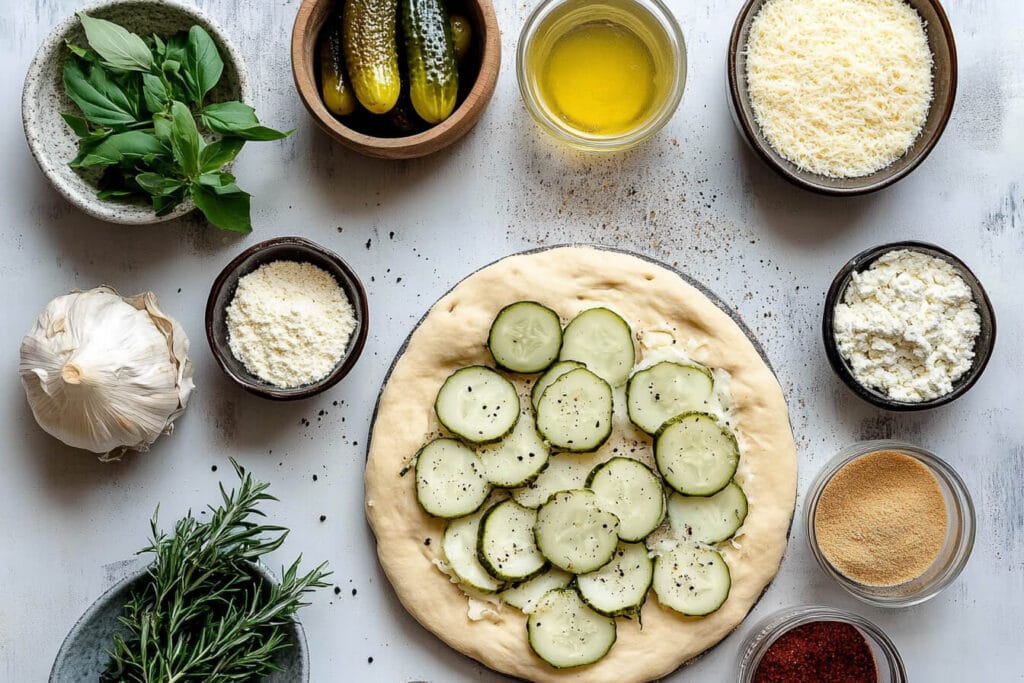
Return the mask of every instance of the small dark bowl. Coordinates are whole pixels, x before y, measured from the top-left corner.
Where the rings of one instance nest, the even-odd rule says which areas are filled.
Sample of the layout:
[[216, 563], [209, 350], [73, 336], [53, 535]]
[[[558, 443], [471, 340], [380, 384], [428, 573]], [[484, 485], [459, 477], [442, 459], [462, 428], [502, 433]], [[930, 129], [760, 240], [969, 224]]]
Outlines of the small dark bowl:
[[[61, 645], [51, 670], [49, 683], [97, 683], [108, 664], [107, 652], [112, 644], [114, 635], [127, 633], [117, 620], [133, 592], [147, 580], [147, 567], [141, 567], [103, 593], [86, 611], [72, 628]], [[306, 683], [309, 679], [309, 657], [304, 629], [296, 619], [285, 631], [291, 647], [279, 653], [275, 661], [281, 670], [265, 678], [262, 683]], [[278, 583], [276, 577], [262, 565], [251, 564], [252, 572], [267, 584]]]
[[[992, 353], [996, 335], [996, 322], [994, 310], [988, 296], [977, 277], [959, 258], [942, 248], [928, 243], [913, 241], [902, 241], [877, 246], [861, 252], [843, 266], [834, 279], [826, 295], [823, 317], [822, 332], [826, 354], [834, 371], [857, 396], [878, 407], [892, 411], [915, 411], [933, 408], [950, 403], [966, 393], [977, 381], [983, 373]], [[878, 390], [859, 383], [846, 359], [842, 357], [834, 337], [834, 309], [841, 301], [853, 273], [863, 271], [884, 254], [898, 249], [906, 249], [923, 253], [946, 261], [953, 265], [971, 290], [981, 320], [979, 333], [974, 346], [975, 357], [971, 366], [953, 385], [952, 391], [930, 401], [908, 402], [894, 400]]]
[[[256, 244], [240, 254], [223, 269], [214, 282], [207, 302], [205, 324], [208, 343], [217, 362], [232, 381], [253, 394], [273, 400], [295, 400], [309, 398], [329, 389], [346, 376], [358, 359], [365, 344], [368, 328], [368, 310], [365, 290], [355, 271], [337, 254], [306, 239], [292, 236], [276, 238]], [[353, 307], [356, 323], [344, 355], [329, 375], [315, 383], [293, 388], [276, 387], [253, 375], [230, 351], [225, 310], [233, 299], [238, 280], [263, 265], [277, 260], [286, 260], [310, 263], [330, 273], [342, 288]]]
[[751, 23], [767, 0], [747, 0], [736, 19], [731, 35], [728, 54], [728, 87], [733, 119], [747, 143], [771, 168], [788, 181], [802, 188], [826, 195], [847, 196], [866, 194], [887, 187], [909, 174], [929, 155], [943, 133], [953, 108], [957, 86], [957, 58], [954, 37], [944, 9], [938, 0], [907, 0], [925, 22], [928, 44], [933, 56], [933, 97], [928, 115], [919, 136], [905, 154], [888, 166], [869, 175], [855, 178], [832, 178], [802, 170], [779, 154], [764, 137], [756, 120], [748, 93], [746, 75], [746, 47]]

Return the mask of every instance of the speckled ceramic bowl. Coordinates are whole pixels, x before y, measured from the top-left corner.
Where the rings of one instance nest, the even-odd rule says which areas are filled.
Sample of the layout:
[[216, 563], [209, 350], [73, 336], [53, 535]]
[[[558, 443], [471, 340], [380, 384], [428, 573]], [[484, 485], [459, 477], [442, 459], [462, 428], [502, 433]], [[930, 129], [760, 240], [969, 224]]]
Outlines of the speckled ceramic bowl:
[[[146, 579], [146, 567], [143, 566], [113, 586], [96, 600], [80, 618], [65, 638], [56, 657], [50, 674], [49, 683], [94, 683], [100, 679], [108, 661], [107, 652], [115, 634], [122, 631], [118, 619], [122, 609], [134, 589]], [[309, 679], [309, 658], [304, 629], [298, 621], [293, 621], [288, 636], [291, 647], [281, 652], [275, 661], [282, 670], [264, 679], [263, 683], [307, 683]], [[277, 577], [262, 565], [252, 564], [253, 571], [265, 582], [278, 583]]]
[[[167, 215], [157, 216], [148, 202], [105, 201], [97, 199], [95, 185], [100, 173], [75, 171], [67, 164], [77, 153], [77, 138], [61, 117], [62, 112], [78, 113], [78, 108], [63, 91], [63, 66], [68, 53], [65, 40], [85, 45], [84, 31], [76, 15], [72, 15], [56, 26], [38, 50], [28, 70], [22, 92], [22, 115], [25, 134], [31, 151], [42, 171], [62, 195], [79, 209], [101, 220], [125, 224], [149, 224], [174, 219], [195, 208], [188, 199]], [[156, 33], [164, 37], [198, 24], [208, 31], [217, 44], [225, 65], [222, 80], [210, 95], [213, 101], [239, 100], [249, 102], [253, 99], [243, 63], [237, 49], [213, 20], [198, 8], [173, 0], [109, 0], [81, 8], [90, 16], [113, 21], [140, 35]]]

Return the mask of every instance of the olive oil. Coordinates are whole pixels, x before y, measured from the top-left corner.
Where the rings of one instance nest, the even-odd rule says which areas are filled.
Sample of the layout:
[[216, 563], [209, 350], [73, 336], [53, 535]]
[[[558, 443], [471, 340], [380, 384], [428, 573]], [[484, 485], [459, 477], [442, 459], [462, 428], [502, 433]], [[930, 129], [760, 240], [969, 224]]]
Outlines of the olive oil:
[[657, 117], [670, 97], [680, 67], [674, 59], [673, 46], [663, 26], [649, 11], [633, 0], [567, 0], [540, 21], [525, 53], [525, 75], [537, 103], [549, 120], [572, 136], [598, 141], [621, 138], [641, 129]]

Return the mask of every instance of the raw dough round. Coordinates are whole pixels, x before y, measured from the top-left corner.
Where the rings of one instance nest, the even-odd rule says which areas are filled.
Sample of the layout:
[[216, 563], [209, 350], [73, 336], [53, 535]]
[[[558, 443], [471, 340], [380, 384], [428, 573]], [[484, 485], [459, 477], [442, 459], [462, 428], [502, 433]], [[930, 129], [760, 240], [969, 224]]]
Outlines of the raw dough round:
[[[796, 495], [796, 451], [781, 388], [756, 348], [733, 319], [706, 296], [669, 269], [628, 253], [585, 247], [560, 247], [508, 257], [471, 275], [440, 299], [416, 328], [395, 363], [381, 393], [372, 430], [365, 475], [366, 515], [376, 536], [379, 561], [405, 609], [425, 627], [455, 649], [502, 673], [534, 681], [586, 681], [590, 683], [624, 683], [661, 678], [720, 641], [742, 621], [777, 572], [785, 548]], [[705, 618], [688, 618], [660, 605], [652, 591], [642, 610], [643, 630], [635, 620], [617, 619], [618, 638], [608, 655], [594, 665], [564, 670], [554, 669], [532, 653], [526, 638], [525, 615], [506, 605], [494, 617], [473, 622], [467, 615], [467, 597], [432, 562], [442, 558], [440, 542], [446, 522], [427, 516], [416, 503], [413, 476], [399, 474], [419, 448], [441, 431], [432, 406], [443, 380], [458, 368], [474, 364], [493, 364], [486, 346], [487, 331], [495, 315], [505, 305], [521, 299], [538, 299], [568, 320], [585, 309], [604, 304], [622, 315], [635, 331], [670, 329], [694, 360], [728, 372], [735, 431], [741, 446], [741, 465], [736, 477], [748, 497], [749, 513], [736, 541], [721, 551], [732, 573], [732, 590], [723, 607]], [[640, 448], [650, 451], [649, 439]]]

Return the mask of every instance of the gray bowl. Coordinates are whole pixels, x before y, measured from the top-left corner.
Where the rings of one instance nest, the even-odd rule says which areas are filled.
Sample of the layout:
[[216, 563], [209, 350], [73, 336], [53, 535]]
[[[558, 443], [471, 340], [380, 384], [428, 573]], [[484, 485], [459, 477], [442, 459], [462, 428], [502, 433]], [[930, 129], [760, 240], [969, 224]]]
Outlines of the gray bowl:
[[[28, 70], [22, 93], [22, 117], [25, 134], [31, 151], [43, 173], [69, 202], [93, 217], [110, 222], [135, 225], [158, 223], [182, 216], [196, 207], [188, 199], [165, 216], [157, 216], [149, 203], [144, 201], [105, 201], [97, 198], [95, 184], [99, 175], [95, 170], [80, 172], [69, 167], [68, 163], [77, 153], [77, 137], [59, 115], [65, 112], [78, 113], [78, 108], [65, 94], [63, 84], [63, 66], [68, 53], [65, 40], [85, 45], [84, 31], [76, 15], [72, 15], [56, 26], [38, 50]], [[82, 8], [88, 15], [115, 22], [140, 35], [156, 33], [164, 37], [198, 24], [208, 31], [219, 48], [224, 64], [222, 80], [211, 94], [211, 101], [239, 100], [249, 102], [253, 99], [245, 68], [239, 53], [219, 25], [198, 8], [172, 0], [108, 0]]]
[[727, 60], [728, 87], [733, 118], [744, 139], [765, 163], [785, 179], [802, 188], [826, 195], [841, 196], [861, 195], [879, 190], [892, 184], [909, 174], [927, 157], [939, 140], [952, 113], [957, 87], [957, 56], [953, 32], [940, 0], [907, 0], [925, 22], [927, 41], [933, 56], [933, 98], [928, 115], [919, 136], [905, 154], [888, 166], [866, 176], [854, 178], [832, 178], [803, 170], [779, 154], [766, 140], [757, 123], [747, 88], [746, 69], [746, 49], [751, 23], [767, 0], [747, 0], [738, 15], [731, 34]]
[[[115, 634], [125, 632], [118, 621], [118, 617], [134, 589], [147, 579], [147, 567], [142, 567], [117, 583], [98, 598], [79, 619], [65, 638], [55, 659], [48, 683], [97, 683], [108, 661], [107, 651], [110, 647]], [[292, 646], [279, 654], [276, 663], [282, 670], [264, 679], [263, 683], [306, 683], [309, 679], [309, 658], [304, 629], [296, 619], [287, 633]], [[268, 569], [258, 564], [252, 564], [253, 571], [265, 582], [278, 583], [277, 579]]]

